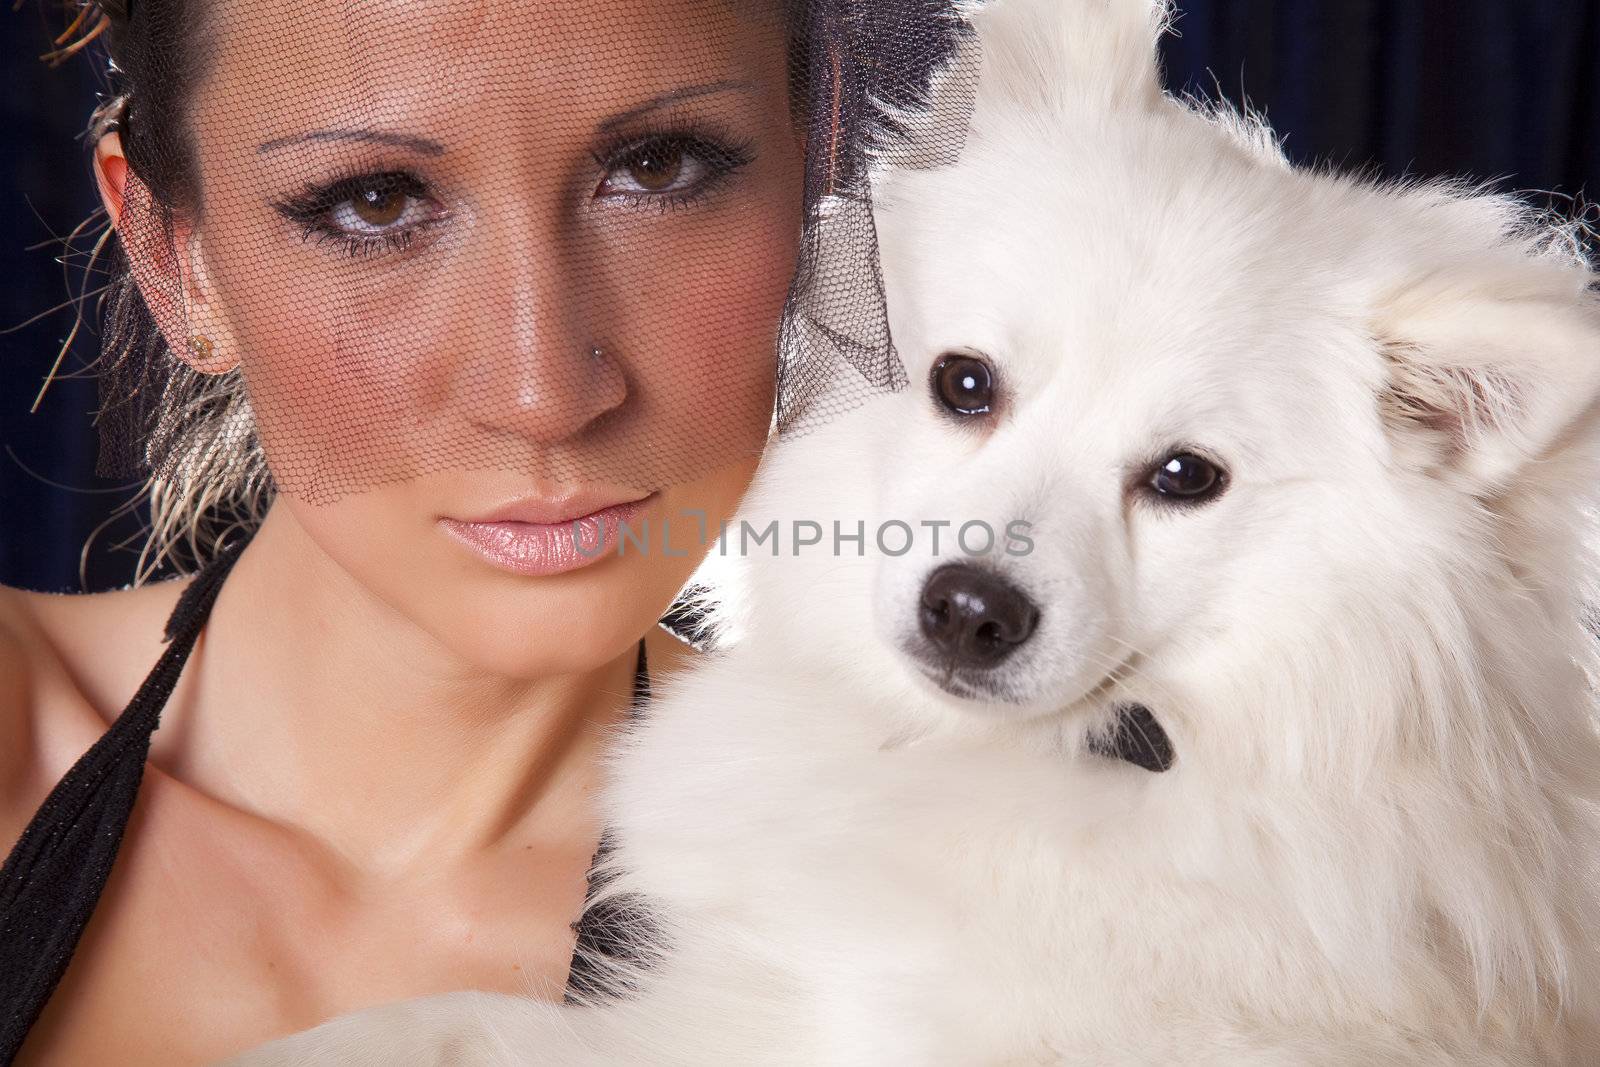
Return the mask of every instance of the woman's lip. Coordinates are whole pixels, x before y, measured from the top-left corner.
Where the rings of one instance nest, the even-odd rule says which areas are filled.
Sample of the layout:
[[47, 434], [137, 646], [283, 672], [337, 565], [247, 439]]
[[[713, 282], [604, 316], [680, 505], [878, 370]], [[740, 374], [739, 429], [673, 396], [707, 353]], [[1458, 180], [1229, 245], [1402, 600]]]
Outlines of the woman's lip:
[[529, 521], [519, 518], [504, 518], [504, 514], [548, 514], [565, 510], [570, 514], [574, 509], [567, 500], [541, 510], [531, 506], [503, 509], [485, 520], [467, 521], [445, 518], [439, 522], [454, 538], [497, 568], [520, 575], [533, 576], [557, 574], [591, 565], [616, 551], [622, 525], [631, 523], [655, 495], [609, 505], [553, 521]]
[[554, 497], [526, 497], [507, 503], [481, 516], [466, 520], [446, 519], [450, 521], [481, 524], [510, 523], [539, 524], [543, 525], [569, 523], [607, 512], [615, 508], [641, 504], [656, 494], [650, 493], [634, 498], [618, 493], [606, 494], [589, 491], [570, 493]]

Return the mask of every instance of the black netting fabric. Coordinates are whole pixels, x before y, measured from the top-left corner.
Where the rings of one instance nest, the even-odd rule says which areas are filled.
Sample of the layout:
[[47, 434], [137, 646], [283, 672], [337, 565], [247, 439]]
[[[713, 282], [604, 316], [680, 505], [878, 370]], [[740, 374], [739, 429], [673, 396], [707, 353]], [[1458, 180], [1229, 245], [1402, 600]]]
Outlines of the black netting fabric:
[[105, 302], [101, 471], [184, 485], [291, 494], [319, 504], [389, 483], [459, 468], [505, 470], [548, 484], [596, 483], [645, 491], [760, 452], [771, 432], [796, 433], [905, 378], [887, 330], [869, 193], [870, 170], [917, 140], [901, 165], [925, 165], [959, 149], [966, 116], [946, 111], [932, 124], [925, 106], [932, 74], [954, 58], [967, 32], [953, 0], [549, 0], [355, 4], [330, 0], [105, 0], [73, 9], [110, 74], [101, 127], [120, 132], [129, 172], [116, 238], [128, 281]]

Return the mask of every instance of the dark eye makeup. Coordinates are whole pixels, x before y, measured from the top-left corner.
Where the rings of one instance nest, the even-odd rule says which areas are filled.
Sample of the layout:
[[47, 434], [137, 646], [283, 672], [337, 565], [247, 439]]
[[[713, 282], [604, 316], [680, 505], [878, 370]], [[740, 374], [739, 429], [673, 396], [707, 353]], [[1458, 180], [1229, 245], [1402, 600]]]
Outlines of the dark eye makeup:
[[[591, 153], [602, 176], [592, 195], [594, 200], [633, 209], [668, 210], [693, 206], [753, 160], [752, 146], [702, 123], [654, 123], [600, 143]], [[308, 185], [293, 195], [271, 205], [277, 213], [300, 228], [302, 240], [337, 243], [345, 255], [360, 257], [407, 250], [421, 232], [445, 219], [446, 213], [427, 182], [410, 169], [375, 169], [349, 172], [326, 182]]]
[[632, 206], [664, 210], [691, 205], [705, 197], [753, 160], [752, 145], [703, 123], [697, 125], [651, 124], [642, 129], [618, 135], [597, 147], [593, 154], [596, 165], [605, 176], [595, 191], [596, 198], [618, 200]]
[[426, 183], [407, 171], [373, 171], [343, 175], [327, 183], [309, 186], [288, 199], [273, 204], [275, 211], [301, 228], [303, 240], [340, 242], [346, 255], [364, 256], [387, 251], [404, 251], [422, 229], [438, 217], [436, 206], [431, 217], [405, 223], [410, 215], [429, 211], [433, 202]]

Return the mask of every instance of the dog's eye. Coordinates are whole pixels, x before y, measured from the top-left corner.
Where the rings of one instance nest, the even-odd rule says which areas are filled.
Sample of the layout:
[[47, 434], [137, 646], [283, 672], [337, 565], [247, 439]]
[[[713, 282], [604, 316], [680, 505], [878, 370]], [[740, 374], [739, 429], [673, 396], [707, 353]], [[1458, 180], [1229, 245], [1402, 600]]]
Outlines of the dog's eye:
[[969, 355], [951, 354], [940, 358], [933, 367], [931, 381], [935, 397], [948, 409], [960, 415], [981, 415], [990, 412], [994, 399], [994, 376], [989, 366], [982, 360]]
[[1167, 457], [1152, 471], [1147, 484], [1159, 496], [1177, 501], [1196, 503], [1211, 499], [1221, 493], [1226, 481], [1226, 473], [1208, 459], [1188, 452], [1180, 452]]

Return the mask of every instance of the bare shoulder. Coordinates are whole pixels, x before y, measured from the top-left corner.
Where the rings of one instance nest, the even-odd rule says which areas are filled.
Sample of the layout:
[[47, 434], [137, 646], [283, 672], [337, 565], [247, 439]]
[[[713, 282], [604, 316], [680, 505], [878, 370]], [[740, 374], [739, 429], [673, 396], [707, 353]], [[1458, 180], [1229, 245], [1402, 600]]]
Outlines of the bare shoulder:
[[124, 706], [160, 652], [164, 619], [181, 589], [178, 583], [161, 583], [138, 588], [90, 595], [45, 594], [0, 587], [0, 840], [6, 848], [51, 786]]
[[0, 586], [0, 808], [4, 807], [6, 793], [24, 772], [32, 745], [31, 696], [35, 672], [31, 666], [19, 592]]
[[26, 609], [26, 594], [0, 586], [0, 852], [7, 852], [25, 824], [30, 800], [34, 798], [43, 777], [39, 722], [41, 710], [38, 695], [41, 678], [48, 668], [39, 662], [39, 643], [35, 627]]
[[162, 650], [164, 625], [183, 587], [184, 582], [159, 582], [131, 588], [86, 595], [13, 592], [40, 642], [39, 654], [50, 659], [71, 680], [73, 687], [109, 720], [125, 703]]

